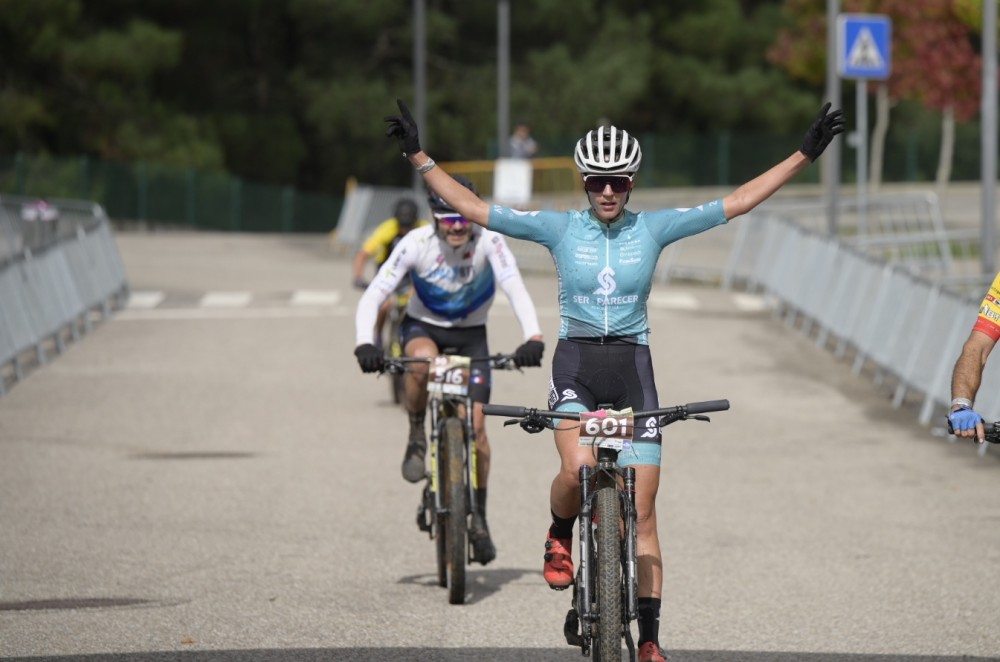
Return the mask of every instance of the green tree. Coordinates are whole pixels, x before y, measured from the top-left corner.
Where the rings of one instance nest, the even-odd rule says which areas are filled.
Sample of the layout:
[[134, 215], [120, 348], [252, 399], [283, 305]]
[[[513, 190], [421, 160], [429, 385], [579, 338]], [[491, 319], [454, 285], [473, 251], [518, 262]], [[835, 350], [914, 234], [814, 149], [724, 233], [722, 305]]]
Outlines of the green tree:
[[[337, 194], [351, 175], [370, 182], [407, 184], [412, 176], [392, 142], [383, 138], [383, 116], [393, 112], [395, 97], [413, 100], [413, 3], [392, 0], [133, 0], [0, 0], [0, 151], [78, 155], [224, 169], [247, 179]], [[669, 3], [542, 0], [512, 0], [511, 116], [529, 119], [542, 143], [555, 145], [553, 153], [568, 155], [575, 139], [604, 116], [637, 134], [734, 130], [785, 130], [789, 123], [802, 123], [816, 111], [817, 84], [797, 81], [766, 61], [764, 54], [782, 24], [779, 0], [676, 0]], [[427, 0], [427, 123], [422, 128], [428, 148], [441, 161], [488, 158], [496, 154], [496, 3], [455, 0]]]

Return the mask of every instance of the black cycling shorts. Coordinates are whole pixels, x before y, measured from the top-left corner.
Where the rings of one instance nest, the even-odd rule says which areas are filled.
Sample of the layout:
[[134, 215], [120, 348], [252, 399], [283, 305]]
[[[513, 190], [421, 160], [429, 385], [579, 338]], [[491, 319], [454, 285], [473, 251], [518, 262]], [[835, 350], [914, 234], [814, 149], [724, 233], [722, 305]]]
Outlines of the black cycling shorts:
[[[449, 354], [476, 358], [490, 356], [485, 325], [466, 327], [441, 327], [421, 321], [406, 315], [402, 321], [400, 329], [401, 340], [403, 348], [412, 338], [428, 338], [436, 344], [440, 354]], [[488, 403], [490, 398], [492, 378], [489, 361], [471, 363], [469, 395], [474, 402]]]
[[[566, 411], [595, 411], [599, 405], [610, 405], [611, 409], [620, 410], [630, 407], [635, 411], [651, 410], [659, 407], [649, 346], [637, 343], [635, 337], [598, 338], [582, 338], [560, 339], [554, 351], [548, 403], [550, 409]], [[652, 418], [636, 419], [632, 442], [661, 443], [660, 430]]]

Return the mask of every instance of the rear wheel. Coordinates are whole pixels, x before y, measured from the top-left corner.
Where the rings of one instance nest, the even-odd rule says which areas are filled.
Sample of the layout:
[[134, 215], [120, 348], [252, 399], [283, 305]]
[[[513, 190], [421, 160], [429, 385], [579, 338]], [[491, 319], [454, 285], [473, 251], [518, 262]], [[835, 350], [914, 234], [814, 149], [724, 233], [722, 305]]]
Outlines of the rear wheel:
[[464, 480], [465, 472], [465, 450], [464, 427], [458, 418], [450, 418], [445, 421], [441, 445], [442, 455], [439, 459], [442, 469], [442, 492], [445, 510], [443, 527], [447, 570], [447, 586], [449, 593], [449, 604], [463, 604], [465, 595], [465, 574], [468, 552], [467, 527], [468, 504]]
[[593, 646], [594, 660], [601, 662], [621, 662], [622, 610], [621, 548], [620, 529], [620, 503], [615, 484], [607, 477], [600, 477], [601, 484], [596, 491], [597, 527], [595, 534], [596, 573], [595, 610], [599, 616], [593, 630]]

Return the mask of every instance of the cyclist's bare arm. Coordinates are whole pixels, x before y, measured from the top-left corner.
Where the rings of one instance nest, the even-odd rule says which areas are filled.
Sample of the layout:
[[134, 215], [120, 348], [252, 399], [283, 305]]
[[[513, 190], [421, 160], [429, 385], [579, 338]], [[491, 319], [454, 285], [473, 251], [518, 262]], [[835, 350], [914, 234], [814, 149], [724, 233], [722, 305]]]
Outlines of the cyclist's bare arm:
[[811, 160], [802, 152], [797, 150], [794, 154], [757, 177], [741, 186], [723, 198], [723, 206], [725, 217], [729, 220], [749, 212], [772, 195], [808, 165]]
[[353, 264], [353, 277], [354, 281], [360, 280], [363, 276], [365, 264], [372, 256], [362, 249], [356, 253]]
[[[424, 182], [468, 220], [484, 227], [488, 227], [489, 204], [481, 199], [475, 194], [457, 182], [446, 172], [439, 167], [435, 167], [423, 174]], [[430, 157], [422, 151], [406, 155], [411, 164], [416, 168], [428, 162]]]
[[964, 398], [974, 402], [977, 393], [981, 383], [982, 373], [990, 353], [995, 345], [995, 341], [987, 335], [977, 330], [973, 330], [964, 345], [960, 356], [955, 365], [952, 377], [952, 398]]

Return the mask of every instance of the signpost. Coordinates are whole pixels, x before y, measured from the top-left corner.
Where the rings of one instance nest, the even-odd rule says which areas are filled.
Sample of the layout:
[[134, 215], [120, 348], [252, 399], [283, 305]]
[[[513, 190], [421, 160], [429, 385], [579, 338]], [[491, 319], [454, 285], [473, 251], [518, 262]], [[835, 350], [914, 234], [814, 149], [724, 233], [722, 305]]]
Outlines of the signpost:
[[868, 153], [867, 84], [869, 80], [886, 80], [891, 73], [891, 19], [885, 15], [863, 14], [841, 14], [838, 18], [837, 46], [838, 56], [838, 72], [842, 78], [856, 79], [856, 105], [858, 134], [857, 155], [858, 226], [859, 237], [867, 234], [867, 186], [868, 178], [867, 165]]

